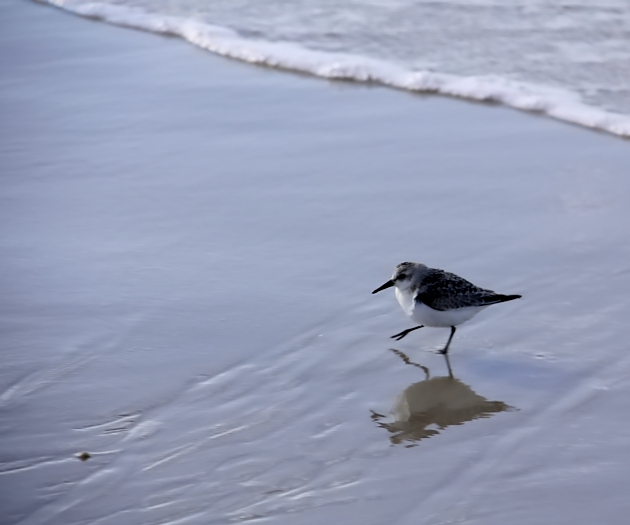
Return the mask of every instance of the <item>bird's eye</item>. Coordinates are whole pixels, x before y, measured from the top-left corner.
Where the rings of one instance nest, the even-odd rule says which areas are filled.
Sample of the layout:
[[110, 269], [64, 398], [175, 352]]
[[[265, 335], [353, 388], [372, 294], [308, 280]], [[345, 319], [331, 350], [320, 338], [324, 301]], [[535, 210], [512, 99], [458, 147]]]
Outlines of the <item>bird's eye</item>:
[[397, 279], [398, 280], [405, 280], [407, 277], [408, 276], [404, 274], [400, 274]]

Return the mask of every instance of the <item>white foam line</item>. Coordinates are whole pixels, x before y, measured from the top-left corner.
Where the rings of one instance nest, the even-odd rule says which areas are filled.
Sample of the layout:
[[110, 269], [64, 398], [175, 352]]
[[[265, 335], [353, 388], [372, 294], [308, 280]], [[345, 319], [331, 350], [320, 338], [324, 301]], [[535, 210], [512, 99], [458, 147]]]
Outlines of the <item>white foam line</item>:
[[217, 54], [251, 63], [300, 72], [330, 79], [342, 79], [363, 82], [372, 82], [391, 87], [416, 92], [435, 93], [473, 100], [498, 102], [517, 109], [536, 112], [564, 121], [624, 137], [630, 137], [630, 115], [609, 112], [582, 103], [578, 94], [562, 89], [514, 81], [494, 75], [463, 76], [427, 71], [411, 71], [393, 63], [362, 56], [310, 50], [293, 43], [261, 41], [243, 38], [230, 29], [183, 18], [155, 15], [136, 8], [108, 4], [90, 3], [80, 0], [40, 0], [82, 16], [94, 18], [118, 25], [158, 33], [178, 36], [199, 47]]

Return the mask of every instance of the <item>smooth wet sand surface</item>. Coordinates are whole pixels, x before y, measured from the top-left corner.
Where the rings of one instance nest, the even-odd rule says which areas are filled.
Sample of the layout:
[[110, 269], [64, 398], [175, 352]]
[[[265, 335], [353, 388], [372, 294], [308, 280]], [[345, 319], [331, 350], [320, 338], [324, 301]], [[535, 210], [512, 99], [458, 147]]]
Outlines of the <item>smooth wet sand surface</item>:
[[[9, 0], [0, 6], [0, 95], [2, 334], [3, 367], [0, 373], [0, 502], [3, 524], [222, 524], [230, 522], [408, 524], [626, 524], [628, 515], [630, 374], [626, 325], [630, 306], [629, 189], [630, 144], [626, 141], [500, 107], [324, 81], [236, 63], [200, 51], [182, 42], [84, 20], [36, 3]], [[402, 260], [417, 260], [453, 271], [486, 288], [524, 295], [522, 300], [491, 307], [459, 329], [451, 347], [452, 381], [436, 349], [445, 343], [449, 330], [422, 329], [393, 344], [389, 336], [411, 326], [390, 292], [370, 295]]]

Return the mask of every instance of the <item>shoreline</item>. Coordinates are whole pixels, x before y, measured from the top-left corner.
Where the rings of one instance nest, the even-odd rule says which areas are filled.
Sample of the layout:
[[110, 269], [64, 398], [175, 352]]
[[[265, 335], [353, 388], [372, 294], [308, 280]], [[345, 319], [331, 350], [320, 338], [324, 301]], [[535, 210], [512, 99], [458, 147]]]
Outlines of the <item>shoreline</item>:
[[540, 115], [565, 123], [610, 134], [626, 140], [630, 138], [630, 116], [612, 112], [584, 104], [577, 94], [565, 89], [516, 81], [490, 74], [467, 77], [430, 71], [411, 71], [385, 61], [362, 56], [311, 50], [289, 42], [269, 42], [250, 40], [227, 28], [171, 17], [161, 17], [138, 9], [119, 6], [91, 4], [80, 6], [67, 5], [67, 0], [32, 0], [38, 3], [46, 4], [85, 18], [131, 29], [180, 38], [190, 44], [214, 54], [239, 61], [280, 71], [298, 73], [331, 80], [344, 80], [375, 85], [411, 93], [432, 94], [469, 101], [494, 103], [530, 114]]

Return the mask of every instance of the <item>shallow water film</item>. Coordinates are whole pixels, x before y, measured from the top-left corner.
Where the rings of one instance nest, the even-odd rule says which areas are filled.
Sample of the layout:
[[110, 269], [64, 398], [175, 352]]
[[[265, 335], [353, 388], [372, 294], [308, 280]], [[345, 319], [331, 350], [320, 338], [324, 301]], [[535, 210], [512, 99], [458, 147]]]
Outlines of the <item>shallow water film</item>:
[[[0, 491], [3, 524], [159, 524], [292, 523], [437, 524], [625, 523], [627, 514], [629, 362], [625, 332], [630, 270], [627, 236], [630, 151], [626, 140], [499, 107], [299, 76], [227, 60], [195, 49], [183, 42], [75, 17], [41, 4], [10, 0], [0, 6], [2, 63], [0, 144], [2, 162], [1, 253]], [[389, 337], [412, 326], [389, 289], [373, 296], [370, 292], [390, 277], [395, 264], [413, 259], [457, 273], [478, 285], [524, 298], [491, 307], [457, 329], [447, 360], [435, 352], [445, 344], [449, 329], [421, 329], [396, 342]]]

